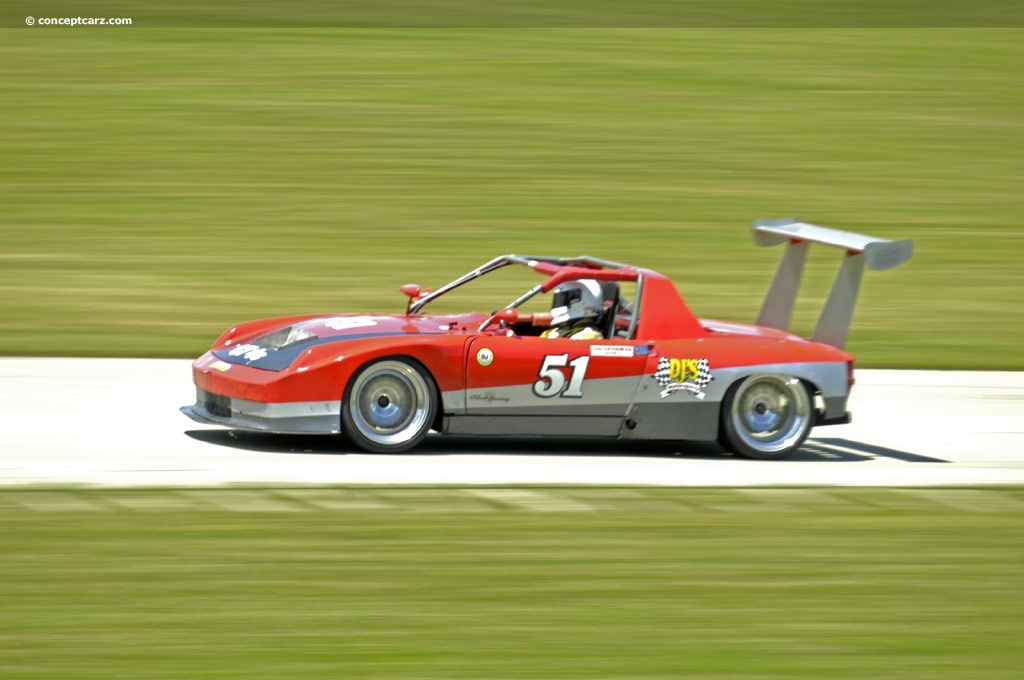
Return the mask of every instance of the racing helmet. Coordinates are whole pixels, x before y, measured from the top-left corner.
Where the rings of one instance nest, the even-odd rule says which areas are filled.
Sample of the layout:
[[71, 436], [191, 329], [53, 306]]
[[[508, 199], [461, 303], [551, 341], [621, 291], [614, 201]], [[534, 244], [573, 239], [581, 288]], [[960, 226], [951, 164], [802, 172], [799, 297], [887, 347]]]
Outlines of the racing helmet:
[[603, 293], [599, 281], [587, 279], [567, 282], [559, 285], [554, 289], [552, 303], [552, 325], [559, 325], [584, 319], [595, 318], [601, 314], [603, 306]]

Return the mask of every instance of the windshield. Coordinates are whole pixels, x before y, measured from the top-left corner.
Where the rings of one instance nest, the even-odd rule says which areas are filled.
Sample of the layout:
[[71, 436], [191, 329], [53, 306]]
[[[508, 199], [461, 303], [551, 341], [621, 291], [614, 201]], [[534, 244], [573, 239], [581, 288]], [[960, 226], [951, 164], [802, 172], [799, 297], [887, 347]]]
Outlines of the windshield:
[[[490, 313], [497, 309], [512, 305], [527, 293], [537, 287], [544, 281], [544, 277], [528, 267], [513, 264], [509, 266], [501, 266], [427, 300], [414, 311], [418, 313], [443, 314], [459, 314], [473, 311], [484, 313]], [[543, 311], [550, 308], [549, 302], [540, 302], [536, 296], [520, 304], [517, 308], [524, 312]]]
[[560, 304], [554, 291], [557, 283], [583, 279], [599, 279], [603, 301], [601, 323], [608, 328], [608, 337], [632, 337], [634, 327], [633, 304], [639, 294], [642, 278], [638, 270], [626, 265], [583, 257], [574, 259], [536, 258], [506, 254], [425, 295], [411, 306], [410, 313], [457, 314], [472, 312], [491, 314], [502, 308], [513, 307], [531, 323], [543, 323], [544, 317], [550, 319], [552, 309]]

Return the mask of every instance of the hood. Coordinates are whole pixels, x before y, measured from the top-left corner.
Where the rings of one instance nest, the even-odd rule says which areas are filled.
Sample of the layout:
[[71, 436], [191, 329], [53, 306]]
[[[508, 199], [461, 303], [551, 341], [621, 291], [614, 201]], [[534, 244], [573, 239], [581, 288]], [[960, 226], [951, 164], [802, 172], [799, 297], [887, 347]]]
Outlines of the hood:
[[279, 372], [289, 367], [303, 351], [316, 345], [374, 338], [464, 332], [475, 320], [478, 325], [481, 315], [437, 316], [420, 316], [386, 315], [375, 316], [350, 314], [291, 319], [282, 318], [279, 326], [268, 332], [264, 331], [249, 338], [240, 338], [231, 346], [212, 351], [215, 356], [225, 362]]
[[379, 335], [411, 335], [427, 333], [435, 334], [449, 331], [449, 325], [432, 318], [424, 316], [409, 317], [401, 315], [381, 315], [375, 316], [350, 314], [319, 317], [292, 324], [291, 328], [323, 338], [346, 338], [354, 336]]

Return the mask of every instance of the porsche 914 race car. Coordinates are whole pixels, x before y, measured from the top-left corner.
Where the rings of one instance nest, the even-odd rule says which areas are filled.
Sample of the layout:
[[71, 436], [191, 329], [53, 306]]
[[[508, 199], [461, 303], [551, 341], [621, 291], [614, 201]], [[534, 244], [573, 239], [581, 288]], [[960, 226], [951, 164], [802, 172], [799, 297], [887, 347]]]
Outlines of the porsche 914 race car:
[[[450, 435], [600, 436], [631, 440], [719, 441], [725, 449], [752, 459], [780, 459], [799, 448], [814, 426], [851, 422], [846, 406], [853, 382], [853, 357], [843, 351], [864, 266], [877, 270], [895, 267], [911, 257], [911, 241], [890, 241], [787, 219], [754, 221], [753, 236], [759, 246], [787, 245], [754, 325], [699, 319], [692, 313], [669, 278], [650, 269], [589, 257], [500, 256], [432, 292], [410, 283], [399, 288], [408, 298], [405, 313], [304, 315], [253, 321], [226, 330], [192, 366], [197, 402], [180, 409], [195, 421], [243, 430], [282, 433], [341, 433], [362, 450], [380, 453], [407, 451], [432, 431]], [[839, 247], [846, 252], [812, 335], [808, 340], [787, 331], [810, 243]], [[485, 283], [510, 269], [528, 274], [528, 282], [507, 305], [489, 313], [445, 310], [442, 301], [474, 287], [489, 298], [500, 288]], [[551, 329], [589, 299], [588, 335], [559, 334]]]

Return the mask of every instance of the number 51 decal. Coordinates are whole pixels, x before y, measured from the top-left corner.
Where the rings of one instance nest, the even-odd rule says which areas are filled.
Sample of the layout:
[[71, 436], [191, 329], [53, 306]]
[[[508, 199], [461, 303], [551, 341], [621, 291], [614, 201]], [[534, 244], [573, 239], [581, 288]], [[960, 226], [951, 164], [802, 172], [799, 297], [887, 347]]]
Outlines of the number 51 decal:
[[[582, 387], [590, 356], [581, 356], [570, 361], [568, 354], [545, 356], [538, 372], [539, 379], [533, 384], [533, 391], [537, 396], [545, 398], [556, 397], [579, 398], [583, 396]], [[567, 366], [570, 370], [568, 381], [564, 370]]]

